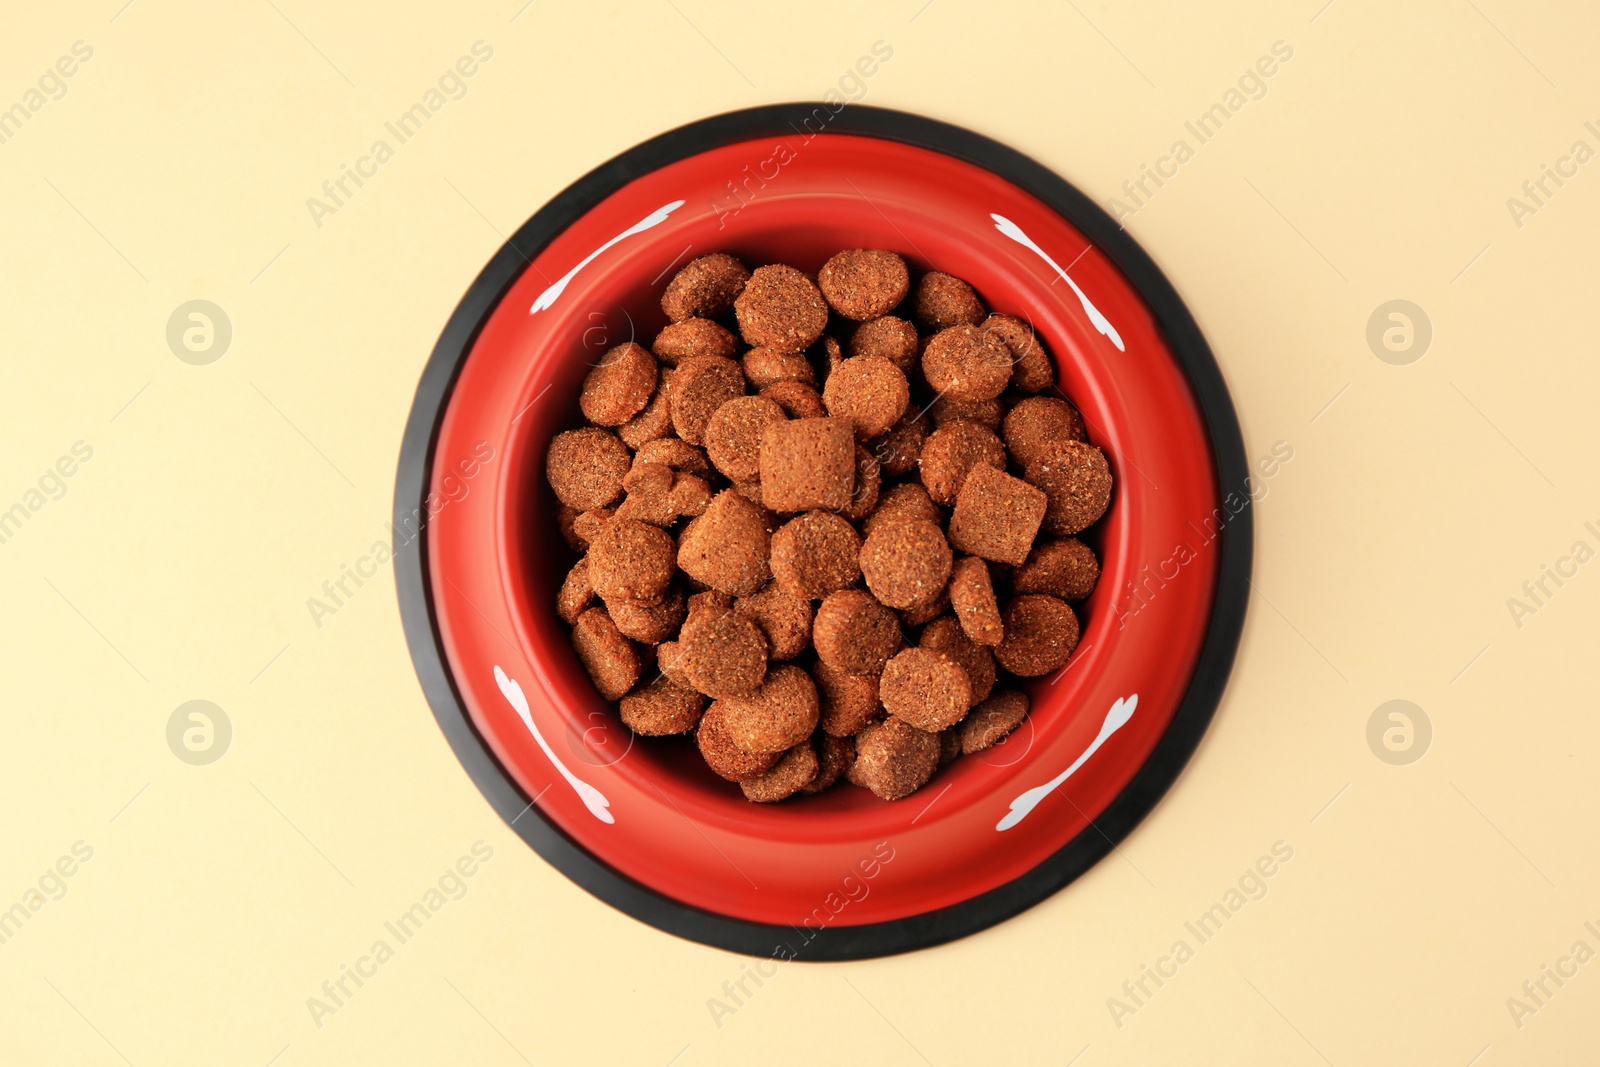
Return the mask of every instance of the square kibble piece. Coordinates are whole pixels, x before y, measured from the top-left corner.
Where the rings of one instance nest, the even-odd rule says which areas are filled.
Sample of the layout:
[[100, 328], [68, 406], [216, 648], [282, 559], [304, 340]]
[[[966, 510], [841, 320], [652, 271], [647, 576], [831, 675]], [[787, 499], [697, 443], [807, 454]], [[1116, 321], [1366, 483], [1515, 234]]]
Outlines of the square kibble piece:
[[855, 439], [852, 421], [842, 418], [812, 418], [768, 423], [762, 430], [759, 461], [763, 502], [768, 509], [779, 513], [821, 509], [840, 510], [850, 505], [854, 488], [855, 468]]
[[1047, 508], [1046, 494], [1028, 483], [986, 464], [974, 465], [959, 491], [949, 527], [949, 541], [957, 550], [995, 562], [1019, 565], [1026, 560]]

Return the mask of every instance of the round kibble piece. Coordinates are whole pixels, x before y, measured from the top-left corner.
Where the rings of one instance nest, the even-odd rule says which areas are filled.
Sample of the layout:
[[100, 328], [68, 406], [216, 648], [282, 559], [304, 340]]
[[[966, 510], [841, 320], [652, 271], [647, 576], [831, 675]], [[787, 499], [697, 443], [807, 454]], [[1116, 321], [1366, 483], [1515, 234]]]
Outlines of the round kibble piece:
[[847, 773], [851, 783], [868, 789], [883, 800], [898, 800], [913, 793], [929, 780], [937, 766], [940, 753], [940, 742], [936, 735], [917, 728], [901, 720], [892, 717], [881, 723], [866, 727], [855, 738], [856, 756]]
[[666, 591], [674, 570], [675, 547], [670, 535], [658, 527], [630, 519], [614, 518], [603, 526], [590, 543], [588, 572], [591, 585], [603, 599], [655, 600]]
[[1103, 516], [1109, 505], [1113, 483], [1112, 475], [1104, 453], [1096, 446], [1074, 441], [1060, 443], [1025, 468], [1025, 479], [1043, 491], [1048, 501], [1043, 523], [1044, 531], [1058, 535], [1075, 534], [1091, 525]]
[[820, 395], [815, 388], [800, 382], [779, 382], [762, 389], [759, 395], [772, 400], [779, 404], [790, 419], [819, 418], [827, 417], [827, 411]]
[[771, 538], [771, 569], [778, 585], [790, 595], [808, 600], [819, 600], [854, 583], [861, 574], [859, 558], [862, 546], [860, 537], [847, 520], [832, 512], [812, 511], [799, 515], [780, 528]]
[[787, 417], [781, 407], [773, 400], [759, 396], [741, 396], [727, 401], [718, 408], [706, 425], [704, 436], [706, 452], [713, 465], [732, 482], [747, 482], [758, 479], [760, 468], [760, 445], [762, 428], [769, 422], [786, 421]]
[[928, 434], [928, 424], [921, 410], [911, 410], [885, 434], [869, 443], [869, 449], [881, 465], [885, 474], [892, 477], [902, 477], [915, 470]]
[[876, 249], [856, 249], [837, 253], [825, 263], [818, 275], [818, 285], [823, 295], [836, 312], [848, 318], [860, 321], [875, 319], [894, 309], [906, 296], [909, 290], [909, 274], [904, 260], [893, 252]]
[[903, 624], [909, 627], [914, 627], [926, 624], [947, 612], [950, 608], [948, 585], [937, 596], [917, 603], [899, 611], [898, 614]]
[[970, 325], [960, 324], [944, 329], [929, 340], [922, 354], [921, 366], [929, 385], [938, 392], [956, 401], [975, 402], [997, 398], [1009, 383], [1011, 372], [1009, 352], [998, 338]]
[[819, 692], [820, 714], [819, 725], [822, 731], [836, 737], [851, 737], [880, 716], [881, 708], [878, 691], [878, 678], [874, 676], [851, 674], [833, 667], [819, 659], [811, 670]]
[[1029, 698], [1022, 692], [1007, 690], [995, 694], [975, 707], [958, 726], [961, 752], [969, 755], [990, 748], [1017, 728], [1026, 717], [1029, 709]]
[[874, 357], [886, 359], [897, 366], [902, 372], [908, 373], [915, 367], [920, 348], [920, 342], [914, 325], [907, 320], [893, 316], [887, 315], [861, 324], [849, 338], [848, 348], [850, 357]]
[[980, 645], [991, 646], [999, 644], [1003, 636], [1003, 625], [988, 566], [982, 558], [968, 556], [954, 564], [950, 585], [951, 605], [963, 630], [971, 640]]
[[947, 274], [931, 271], [919, 280], [914, 299], [914, 315], [926, 330], [937, 331], [959, 324], [976, 325], [984, 320], [985, 311], [972, 287], [960, 279]]
[[605, 699], [615, 701], [633, 688], [643, 668], [637, 650], [620, 632], [603, 609], [591, 608], [580, 615], [573, 628], [572, 641], [575, 651], [600, 693]]
[[701, 614], [686, 622], [678, 638], [678, 651], [674, 665], [697, 691], [716, 699], [748, 695], [759, 689], [767, 672], [766, 640], [758, 627], [747, 617], [731, 611]]
[[579, 513], [575, 518], [573, 524], [574, 535], [581, 540], [585, 552], [607, 522], [611, 519], [615, 512], [614, 508], [596, 508]]
[[942, 521], [941, 513], [922, 485], [915, 483], [901, 483], [890, 488], [881, 495], [877, 508], [867, 516], [863, 525], [867, 537], [871, 538], [881, 527], [904, 521], [925, 521], [936, 526]]
[[692, 445], [703, 445], [705, 428], [713, 415], [722, 405], [744, 393], [745, 378], [738, 364], [723, 357], [693, 357], [680, 363], [672, 377], [670, 393], [670, 407], [673, 424], [679, 438]]
[[827, 324], [828, 307], [819, 290], [805, 274], [790, 266], [775, 264], [761, 267], [754, 271], [735, 302], [734, 307], [742, 337], [753, 347], [769, 347], [781, 351], [802, 352], [819, 338]]
[[817, 774], [801, 789], [804, 794], [815, 794], [831, 787], [845, 774], [855, 757], [855, 749], [853, 737], [837, 737], [824, 733], [814, 735], [811, 744], [815, 752], [818, 763]]
[[579, 560], [570, 570], [557, 595], [557, 613], [569, 625], [574, 624], [579, 616], [589, 607], [595, 596], [594, 590], [589, 583], [587, 574], [588, 562], [586, 558]]
[[750, 752], [784, 751], [805, 741], [816, 727], [819, 719], [819, 705], [816, 687], [810, 675], [796, 665], [782, 664], [772, 668], [759, 688], [749, 695], [727, 697], [719, 701], [725, 705], [726, 724], [729, 737], [737, 747]]
[[672, 588], [656, 600], [635, 600], [615, 597], [605, 601], [608, 613], [620, 631], [630, 639], [652, 645], [658, 644], [676, 634], [685, 617], [685, 598], [682, 589]]
[[1057, 398], [1035, 396], [1020, 401], [1006, 415], [1001, 425], [1002, 436], [1013, 460], [1024, 468], [1044, 456], [1061, 441], [1086, 441], [1083, 419], [1072, 405]]
[[919, 648], [902, 650], [886, 664], [879, 683], [880, 699], [888, 713], [921, 729], [936, 733], [960, 721], [971, 705], [971, 687], [965, 671], [954, 658], [928, 648]]
[[689, 358], [711, 356], [731, 359], [738, 350], [738, 341], [734, 334], [718, 323], [705, 318], [689, 318], [679, 322], [671, 323], [660, 331], [652, 344], [652, 352], [662, 364], [672, 367]]
[[937, 429], [924, 444], [919, 459], [922, 482], [932, 500], [938, 504], [953, 505], [968, 474], [974, 465], [981, 462], [1004, 472], [1006, 464], [1005, 449], [998, 436], [986, 426], [967, 420], [957, 420]]
[[680, 686], [664, 676], [621, 698], [619, 711], [622, 721], [636, 733], [648, 736], [666, 736], [685, 733], [694, 728], [699, 721], [707, 703], [706, 697], [696, 691]]
[[928, 623], [920, 634], [919, 646], [946, 654], [960, 663], [967, 674], [970, 685], [970, 699], [972, 703], [980, 702], [990, 694], [997, 677], [994, 656], [989, 648], [972, 641], [954, 618], [942, 615]]
[[782, 752], [748, 753], [733, 743], [727, 722], [727, 710], [723, 701], [715, 701], [704, 713], [696, 731], [697, 746], [707, 765], [719, 776], [735, 782], [763, 773], [775, 766], [782, 757]]
[[702, 450], [674, 437], [664, 437], [646, 443], [640, 446], [632, 462], [635, 467], [645, 463], [659, 463], [679, 472], [695, 474], [701, 477], [709, 477], [713, 472]]
[[620, 426], [617, 431], [619, 438], [631, 448], [637, 449], [647, 443], [664, 437], [672, 432], [670, 405], [670, 378], [673, 368], [667, 367], [660, 370], [655, 391], [644, 409]]
[[881, 489], [881, 465], [871, 452], [861, 445], [857, 445], [855, 481], [850, 505], [839, 513], [852, 522], [860, 521], [876, 507]]
[[747, 799], [754, 802], [769, 803], [785, 799], [803, 790], [807, 784], [816, 778], [819, 768], [817, 756], [809, 743], [802, 743], [786, 751], [775, 766], [769, 772], [739, 781], [741, 789]]
[[1007, 347], [1012, 363], [1011, 385], [1020, 391], [1031, 394], [1039, 393], [1054, 382], [1054, 369], [1051, 360], [1027, 323], [1013, 316], [1001, 314], [991, 314], [982, 325], [983, 330], [999, 338]]
[[898, 648], [900, 640], [899, 621], [895, 615], [866, 592], [848, 589], [830, 594], [819, 607], [813, 625], [813, 643], [819, 658], [832, 667], [848, 673], [874, 676], [882, 672], [883, 666]]
[[1005, 637], [993, 653], [1001, 666], [1020, 677], [1038, 677], [1049, 673], [1064, 665], [1079, 641], [1079, 626], [1076, 616], [1069, 605], [1057, 598], [1038, 594], [1029, 594], [1014, 598], [1007, 606], [1003, 614]]
[[656, 388], [658, 373], [658, 362], [645, 348], [633, 342], [628, 342], [608, 350], [586, 377], [580, 390], [580, 409], [591, 422], [604, 426], [620, 426], [644, 409]]
[[733, 490], [725, 490], [713, 498], [703, 514], [691, 521], [683, 531], [677, 551], [677, 566], [697, 582], [732, 595], [750, 595], [760, 589], [770, 576], [768, 560], [770, 541], [764, 509]]
[[713, 253], [690, 262], [669, 281], [661, 300], [662, 309], [671, 321], [680, 322], [694, 317], [713, 318], [727, 315], [750, 278], [750, 272], [733, 256], [723, 253]]
[[935, 523], [918, 519], [878, 525], [861, 547], [860, 568], [869, 590], [885, 607], [906, 608], [935, 596], [944, 588], [951, 575], [952, 552], [943, 532]]
[[769, 660], [790, 660], [809, 646], [814, 611], [809, 600], [789, 594], [774, 584], [770, 584], [759, 592], [751, 596], [738, 598], [734, 609], [752, 619], [761, 629], [767, 639]]
[[1036, 544], [1026, 560], [1011, 576], [1011, 589], [1018, 594], [1038, 593], [1052, 595], [1068, 601], [1083, 600], [1093, 592], [1100, 573], [1100, 567], [1092, 549], [1076, 538], [1068, 537]]
[[604, 507], [614, 502], [623, 492], [622, 480], [631, 465], [627, 446], [612, 433], [597, 427], [586, 427], [557, 434], [550, 443], [546, 461], [547, 478], [559, 501], [580, 511]]
[[816, 387], [816, 370], [803, 353], [786, 352], [764, 347], [756, 347], [746, 352], [741, 359], [741, 366], [744, 374], [751, 386], [759, 390], [781, 382], [790, 381]]
[[823, 391], [824, 402], [830, 415], [850, 420], [857, 438], [863, 440], [884, 434], [894, 426], [906, 412], [909, 401], [909, 388], [905, 374], [891, 362], [875, 357], [854, 357], [843, 362], [826, 380]]

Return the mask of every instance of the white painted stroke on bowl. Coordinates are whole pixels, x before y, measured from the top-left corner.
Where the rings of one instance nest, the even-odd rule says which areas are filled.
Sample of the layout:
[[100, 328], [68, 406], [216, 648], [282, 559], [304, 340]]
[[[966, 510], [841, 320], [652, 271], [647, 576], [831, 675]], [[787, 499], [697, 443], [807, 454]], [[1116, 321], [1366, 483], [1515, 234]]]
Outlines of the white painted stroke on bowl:
[[570, 270], [567, 274], [544, 290], [535, 300], [530, 308], [530, 314], [535, 314], [552, 306], [575, 276], [592, 261], [605, 251], [626, 238], [654, 227], [665, 221], [670, 214], [684, 204], [686, 200], [676, 200], [657, 209], [634, 225], [613, 237], [594, 250]]
[[616, 821], [609, 811], [609, 801], [598, 789], [573, 775], [557, 756], [533, 722], [527, 700], [519, 684], [496, 665], [494, 669], [494, 675], [501, 692], [516, 711], [533, 736], [539, 746], [595, 817], [604, 823], [612, 824]]
[[990, 217], [995, 221], [997, 230], [1006, 236], [1036, 253], [1069, 285], [1077, 296], [1087, 317], [1100, 333], [1110, 339], [1119, 352], [1127, 351], [1117, 330], [1059, 264], [1016, 224], [1003, 216], [991, 213]]
[[1118, 699], [1109, 710], [1098, 735], [1083, 753], [1063, 772], [1045, 784], [1028, 790], [1018, 796], [1011, 802], [1009, 811], [996, 826], [996, 831], [1004, 831], [1018, 824], [1047, 796], [1067, 780], [1105, 743], [1108, 738], [1131, 719], [1137, 704], [1137, 693], [1127, 697]]

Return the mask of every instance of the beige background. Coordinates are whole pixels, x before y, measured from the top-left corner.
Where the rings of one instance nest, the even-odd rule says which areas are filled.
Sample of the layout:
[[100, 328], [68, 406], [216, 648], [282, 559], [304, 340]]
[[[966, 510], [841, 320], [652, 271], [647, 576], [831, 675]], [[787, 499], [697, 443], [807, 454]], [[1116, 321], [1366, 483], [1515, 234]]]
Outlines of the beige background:
[[[0, 509], [18, 502], [77, 440], [94, 454], [0, 549], [7, 740], [0, 752], [0, 909], [20, 900], [80, 840], [94, 853], [0, 950], [0, 1061], [10, 1064], [749, 1063], [1415, 1063], [1599, 1063], [1600, 963], [1585, 966], [1519, 1027], [1505, 1003], [1600, 922], [1592, 653], [1600, 580], [1588, 567], [1517, 628], [1505, 602], [1600, 521], [1593, 453], [1595, 259], [1600, 163], [1586, 166], [1519, 228], [1505, 202], [1600, 122], [1593, 7], [1464, 0], [1163, 4], [822, 3], [762, 18], [710, 0], [385, 6], [106, 0], [13, 12], [0, 42], [0, 107], [9, 107], [80, 39], [94, 54], [0, 151], [0, 318], [5, 327]], [[745, 961], [652, 931], [596, 902], [534, 856], [492, 814], [449, 752], [414, 682], [387, 573], [316, 627], [305, 602], [382, 536], [402, 426], [425, 355], [470, 278], [519, 222], [585, 170], [660, 130], [729, 108], [822, 95], [878, 39], [894, 48], [864, 100], [964, 124], [1029, 152], [1105, 203], [1281, 39], [1295, 56], [1128, 224], [1189, 302], [1228, 376], [1252, 457], [1285, 440], [1295, 451], [1258, 510], [1256, 583], [1239, 663], [1212, 730], [1177, 787], [1113, 859], [1028, 914], [963, 942], [899, 959], [785, 968], [718, 1027], [707, 1005]], [[319, 229], [304, 204], [479, 39], [495, 53], [447, 108]], [[479, 839], [495, 850], [468, 887], [319, 1028], [305, 1004]], [[1120, 1029], [1106, 1005], [1280, 839], [1295, 858]], [[168, 716], [189, 699], [216, 701], [233, 722], [232, 747], [209, 767], [180, 763], [165, 741]], [[1367, 317], [1394, 297], [1425, 308], [1435, 339], [1419, 363], [1393, 367], [1367, 348]], [[164, 341], [168, 315], [194, 297], [224, 307], [235, 335], [210, 366], [181, 363]], [[1392, 767], [1368, 750], [1367, 718], [1391, 698], [1424, 708], [1435, 737], [1420, 762]]]

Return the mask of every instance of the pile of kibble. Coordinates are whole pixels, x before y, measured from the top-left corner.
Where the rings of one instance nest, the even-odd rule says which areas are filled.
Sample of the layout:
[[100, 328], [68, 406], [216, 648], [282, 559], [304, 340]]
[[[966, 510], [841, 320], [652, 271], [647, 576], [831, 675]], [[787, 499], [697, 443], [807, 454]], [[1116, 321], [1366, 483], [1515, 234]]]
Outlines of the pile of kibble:
[[1049, 674], [1063, 666], [1079, 641], [1079, 620], [1068, 602], [1087, 598], [1100, 574], [1093, 550], [1075, 537], [1105, 514], [1112, 491], [1111, 469], [1070, 402], [1042, 394], [1054, 384], [1051, 360], [1025, 321], [987, 312], [971, 286], [954, 276], [930, 271], [913, 288], [906, 262], [888, 250], [849, 250], [830, 258], [815, 278], [781, 263], [750, 269], [721, 252], [690, 261], [668, 284], [660, 301], [669, 321], [647, 349], [632, 341], [609, 350], [586, 377], [578, 403], [589, 425], [554, 436], [546, 460], [562, 535], [582, 556], [559, 589], [557, 609], [594, 684], [634, 732], [651, 736], [690, 734], [709, 767], [757, 802], [819, 792], [843, 778], [887, 800], [905, 797], [927, 783], [940, 765], [993, 745], [1024, 721], [1030, 701], [1007, 681]]

